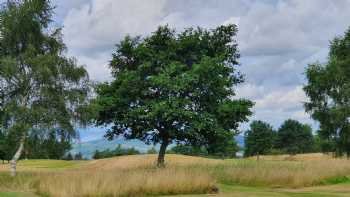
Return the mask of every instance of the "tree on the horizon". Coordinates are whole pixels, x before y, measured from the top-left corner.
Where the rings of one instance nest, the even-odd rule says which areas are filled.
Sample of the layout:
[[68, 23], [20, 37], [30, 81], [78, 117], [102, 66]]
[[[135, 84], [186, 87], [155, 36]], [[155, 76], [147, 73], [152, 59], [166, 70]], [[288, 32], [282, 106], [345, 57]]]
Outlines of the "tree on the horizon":
[[2, 38], [0, 40], [0, 67], [1, 113], [7, 118], [2, 118], [1, 129], [5, 129], [7, 133], [17, 137], [16, 145], [10, 148], [16, 149], [10, 163], [11, 175], [15, 176], [17, 160], [21, 157], [27, 137], [30, 132], [35, 132], [35, 129], [42, 129], [46, 130], [54, 128], [62, 129], [66, 134], [74, 137], [76, 135], [74, 127], [74, 123], [83, 118], [82, 114], [83, 110], [82, 106], [87, 105], [86, 101], [88, 90], [88, 74], [84, 67], [76, 65], [76, 60], [65, 56], [66, 47], [64, 45], [60, 28], [54, 28], [52, 21], [53, 8], [48, 0], [8, 0], [0, 9], [0, 13], [1, 21], [0, 26]]
[[244, 154], [246, 157], [249, 156], [257, 156], [257, 160], [259, 160], [259, 156], [270, 152], [274, 145], [275, 140], [276, 136], [276, 133], [271, 125], [265, 122], [261, 121], [253, 121], [250, 125], [250, 129], [245, 132], [245, 149]]
[[77, 152], [79, 153], [75, 154], [73, 159], [76, 160], [83, 160], [84, 158], [83, 159], [83, 154], [81, 152]]
[[306, 71], [307, 83], [304, 88], [305, 93], [309, 97], [310, 101], [305, 104], [306, 111], [311, 114], [312, 118], [320, 123], [319, 135], [323, 142], [323, 150], [327, 152], [335, 152], [337, 157], [345, 154], [350, 158], [350, 76], [350, 28], [345, 32], [345, 36], [337, 37], [331, 42], [327, 63], [323, 64], [318, 63], [310, 64]]
[[299, 121], [288, 119], [281, 126], [278, 130], [277, 135], [276, 147], [289, 154], [308, 153], [313, 151], [314, 145], [314, 141], [312, 132], [312, 128], [309, 125], [300, 123]]
[[107, 149], [102, 151], [96, 150], [95, 151], [92, 158], [94, 159], [98, 159], [114, 157], [128, 155], [136, 155], [141, 154], [138, 150], [133, 147], [129, 148], [123, 148], [121, 144], [117, 144], [119, 145], [114, 149], [113, 150]]
[[239, 123], [246, 121], [251, 112], [250, 108], [254, 105], [251, 101], [243, 99], [236, 99], [234, 87], [243, 81], [242, 75], [236, 71], [239, 55], [235, 38], [237, 30], [236, 25], [228, 25], [209, 30], [199, 28], [195, 29], [190, 28], [180, 33], [175, 33], [175, 31], [167, 26], [162, 26], [146, 38], [127, 36], [117, 45], [110, 64], [114, 81], [99, 85], [97, 89], [97, 108], [99, 112], [96, 125], [112, 125], [105, 135], [110, 139], [119, 136], [123, 136], [127, 139], [139, 139], [149, 144], [161, 144], [158, 157], [158, 166], [163, 166], [165, 153], [169, 143], [184, 143], [197, 146], [204, 146], [215, 152], [215, 146], [220, 145], [219, 139], [227, 140], [227, 136], [231, 137], [238, 132]]
[[94, 154], [93, 154], [92, 158], [96, 160], [99, 159], [101, 159], [102, 158], [101, 153], [99, 150], [95, 150]]
[[74, 159], [72, 154], [69, 152], [64, 158], [64, 160], [70, 161]]

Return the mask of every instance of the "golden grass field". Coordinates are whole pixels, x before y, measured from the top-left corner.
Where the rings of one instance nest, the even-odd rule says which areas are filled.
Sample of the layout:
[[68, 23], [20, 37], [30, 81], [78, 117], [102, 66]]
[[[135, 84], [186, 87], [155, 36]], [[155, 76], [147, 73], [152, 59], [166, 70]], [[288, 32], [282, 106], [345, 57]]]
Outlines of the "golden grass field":
[[350, 185], [347, 178], [350, 173], [350, 161], [345, 159], [334, 159], [329, 156], [321, 154], [305, 154], [291, 157], [287, 155], [275, 156], [261, 156], [258, 162], [255, 158], [239, 159], [229, 159], [225, 160], [177, 155], [166, 155], [166, 168], [155, 168], [156, 155], [143, 155], [125, 156], [107, 159], [87, 161], [71, 161], [37, 160], [20, 161], [18, 168], [19, 172], [16, 178], [8, 177], [8, 165], [0, 165], [0, 196], [12, 197], [41, 196], [59, 197], [128, 196], [159, 196], [192, 194], [189, 196], [200, 196], [207, 193], [218, 193], [212, 195], [223, 196], [304, 196], [343, 196], [350, 196]]

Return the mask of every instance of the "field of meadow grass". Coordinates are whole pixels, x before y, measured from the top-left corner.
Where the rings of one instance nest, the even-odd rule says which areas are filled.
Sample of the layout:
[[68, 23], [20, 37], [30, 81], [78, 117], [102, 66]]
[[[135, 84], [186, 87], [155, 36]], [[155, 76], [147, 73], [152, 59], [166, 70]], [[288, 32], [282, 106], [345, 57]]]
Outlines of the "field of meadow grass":
[[11, 178], [8, 173], [8, 165], [0, 165], [0, 196], [19, 197], [27, 197], [48, 196], [53, 197], [92, 196], [157, 196], [176, 195], [201, 196], [205, 194], [214, 194], [218, 196], [350, 196], [350, 182], [348, 177], [350, 173], [350, 161], [345, 159], [334, 159], [329, 156], [321, 154], [308, 154], [292, 156], [285, 155], [275, 156], [261, 156], [258, 162], [255, 158], [239, 159], [214, 159], [177, 155], [166, 155], [166, 168], [155, 168], [156, 155], [143, 155], [125, 156], [106, 159], [87, 161], [25, 160], [19, 162], [19, 172], [17, 177]]

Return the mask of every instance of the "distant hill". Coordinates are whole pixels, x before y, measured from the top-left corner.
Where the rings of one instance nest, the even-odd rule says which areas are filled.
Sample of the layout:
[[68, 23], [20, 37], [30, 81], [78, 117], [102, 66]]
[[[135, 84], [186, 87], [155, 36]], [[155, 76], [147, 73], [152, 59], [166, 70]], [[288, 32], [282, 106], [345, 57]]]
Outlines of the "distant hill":
[[[106, 139], [97, 139], [99, 140], [94, 140], [86, 142], [77, 143], [73, 144], [72, 148], [71, 153], [74, 154], [81, 152], [85, 158], [92, 158], [93, 154], [97, 150], [101, 151], [109, 149], [111, 150], [116, 148], [119, 144], [123, 146], [121, 147], [128, 148], [132, 148], [132, 147], [144, 153], [148, 150], [154, 146], [150, 145], [147, 145], [141, 141], [139, 140], [131, 140], [117, 139], [110, 141]], [[244, 137], [239, 135], [240, 136], [236, 136], [236, 140], [239, 145], [239, 146], [243, 147], [244, 145]], [[159, 145], [154, 148], [159, 149]]]
[[73, 144], [73, 146], [71, 152], [73, 154], [80, 152], [82, 153], [84, 157], [89, 158], [91, 158], [96, 150], [102, 151], [105, 150], [109, 149], [111, 150], [116, 148], [119, 144], [123, 146], [121, 147], [128, 148], [132, 148], [132, 147], [140, 151], [141, 152], [148, 152], [146, 151], [154, 146], [150, 145], [147, 145], [141, 141], [139, 140], [131, 140], [117, 139], [110, 141], [106, 139], [97, 139], [99, 140], [95, 140], [86, 142], [77, 143]]

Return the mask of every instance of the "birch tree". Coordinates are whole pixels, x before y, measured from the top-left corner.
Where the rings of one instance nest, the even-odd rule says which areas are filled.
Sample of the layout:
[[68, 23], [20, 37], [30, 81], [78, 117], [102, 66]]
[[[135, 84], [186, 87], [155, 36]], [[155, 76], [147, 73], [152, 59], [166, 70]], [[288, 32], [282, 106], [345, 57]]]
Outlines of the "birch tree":
[[16, 150], [10, 163], [10, 169], [12, 177], [16, 175], [16, 165], [23, 151], [25, 142], [29, 132], [33, 132], [37, 129], [59, 128], [64, 130], [70, 135], [74, 136], [75, 132], [74, 127], [75, 121], [81, 120], [84, 107], [87, 103], [87, 96], [89, 88], [87, 71], [82, 66], [78, 66], [75, 59], [66, 57], [65, 54], [66, 48], [62, 40], [61, 28], [53, 28], [52, 21], [53, 8], [48, 0], [8, 0], [0, 9], [1, 23], [0, 62], [1, 113], [5, 116], [2, 120], [2, 128], [18, 136]]

